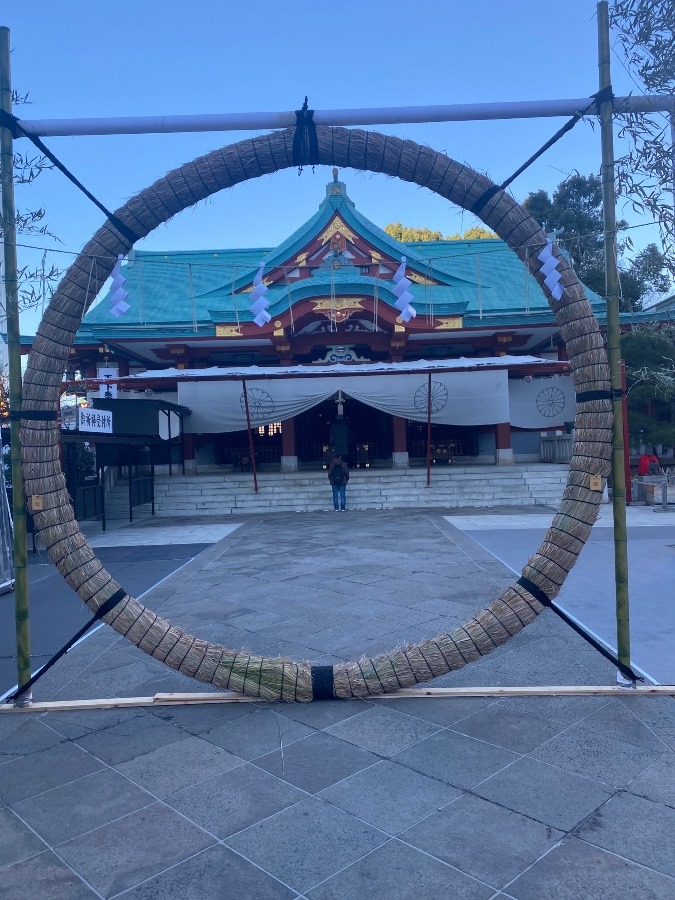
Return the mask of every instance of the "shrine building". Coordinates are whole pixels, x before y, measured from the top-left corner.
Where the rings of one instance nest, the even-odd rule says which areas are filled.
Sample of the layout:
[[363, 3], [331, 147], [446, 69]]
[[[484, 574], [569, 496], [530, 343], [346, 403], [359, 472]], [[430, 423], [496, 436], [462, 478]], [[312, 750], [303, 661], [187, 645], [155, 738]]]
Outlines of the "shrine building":
[[[345, 442], [349, 463], [376, 467], [417, 465], [426, 461], [500, 464], [540, 461], [542, 436], [570, 429], [575, 417], [574, 392], [558, 328], [541, 288], [512, 250], [500, 238], [400, 243], [358, 212], [335, 168], [318, 211], [276, 248], [166, 252], [132, 251], [121, 267], [126, 297], [120, 307], [112, 292], [87, 311], [70, 352], [67, 375], [70, 385], [84, 382], [94, 406], [114, 408], [120, 400], [151, 400], [186, 413], [162, 437], [174, 445], [186, 471], [236, 464], [249, 450], [251, 433], [258, 466], [289, 471], [319, 467], [336, 440]], [[589, 290], [586, 295], [600, 319], [604, 318], [604, 300]]]

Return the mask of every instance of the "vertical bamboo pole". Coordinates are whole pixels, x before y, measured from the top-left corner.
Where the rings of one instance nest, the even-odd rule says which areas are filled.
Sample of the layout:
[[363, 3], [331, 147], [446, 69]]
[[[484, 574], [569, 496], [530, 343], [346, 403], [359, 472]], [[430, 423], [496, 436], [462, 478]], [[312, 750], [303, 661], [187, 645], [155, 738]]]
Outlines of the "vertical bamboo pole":
[[[9, 372], [9, 390], [11, 453], [11, 466], [13, 494], [15, 609], [18, 688], [30, 681], [31, 673], [28, 579], [27, 566], [27, 539], [25, 497], [20, 455], [21, 366], [15, 215], [13, 180], [13, 136], [8, 128], [0, 126], [0, 175], [2, 191], [2, 222]], [[10, 62], [10, 36], [8, 27], [0, 27], [0, 110], [12, 115], [12, 104]], [[30, 704], [33, 695], [27, 691], [14, 702], [18, 707]]]
[[[601, 179], [602, 183], [606, 287], [607, 347], [611, 377], [613, 418], [612, 463], [612, 481], [616, 599], [617, 650], [619, 662], [630, 667], [630, 639], [625, 480], [619, 308], [619, 285], [617, 268], [614, 153], [613, 138], [613, 100], [611, 96], [599, 103], [600, 128], [602, 155]], [[610, 42], [608, 0], [602, 0], [597, 4], [599, 91], [611, 89]]]

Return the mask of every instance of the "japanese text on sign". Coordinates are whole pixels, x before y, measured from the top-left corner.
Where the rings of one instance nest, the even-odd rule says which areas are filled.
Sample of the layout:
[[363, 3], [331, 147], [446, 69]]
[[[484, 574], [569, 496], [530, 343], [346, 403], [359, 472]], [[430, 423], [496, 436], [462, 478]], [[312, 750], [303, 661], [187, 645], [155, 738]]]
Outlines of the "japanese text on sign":
[[113, 419], [111, 411], [80, 407], [78, 410], [78, 427], [80, 431], [103, 433], [113, 434]]

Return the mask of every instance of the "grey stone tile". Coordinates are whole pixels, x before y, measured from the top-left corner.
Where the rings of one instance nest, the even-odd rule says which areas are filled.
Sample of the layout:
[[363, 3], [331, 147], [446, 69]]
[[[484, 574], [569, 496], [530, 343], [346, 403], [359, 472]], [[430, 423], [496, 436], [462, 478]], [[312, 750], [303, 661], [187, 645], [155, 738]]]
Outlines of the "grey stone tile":
[[293, 720], [276, 714], [272, 710], [256, 709], [252, 715], [236, 719], [229, 723], [201, 733], [200, 737], [244, 759], [250, 760], [281, 748], [285, 748], [291, 743], [312, 733], [312, 729]]
[[630, 792], [675, 808], [675, 754], [665, 754], [627, 785], [626, 789]]
[[151, 714], [140, 708], [120, 708], [118, 709], [101, 709], [86, 711], [62, 711], [49, 713], [49, 724], [53, 730], [70, 740], [77, 740], [90, 734], [112, 728], [135, 720], [135, 726], [141, 725], [143, 719]]
[[[404, 712], [410, 715], [445, 727], [461, 720], [495, 703], [490, 698], [464, 698], [418, 697], [412, 698], [398, 697], [394, 699], [375, 699], [371, 701], [374, 705], [395, 711]], [[436, 687], [436, 681], [428, 682], [428, 687]]]
[[226, 840], [228, 845], [295, 890], [302, 893], [388, 840], [386, 835], [342, 811], [315, 798], [309, 798]]
[[471, 788], [499, 770], [518, 759], [517, 755], [505, 750], [448, 730], [438, 733], [394, 756], [393, 761], [407, 766], [417, 771], [463, 789]]
[[214, 846], [146, 881], [124, 894], [124, 900], [166, 900], [171, 897], [180, 900], [230, 900], [237, 897], [247, 900], [291, 900], [299, 895], [224, 846]]
[[538, 746], [563, 729], [563, 725], [541, 717], [532, 716], [526, 713], [512, 711], [493, 705], [452, 725], [452, 730], [474, 737], [519, 753], [525, 753]]
[[[521, 712], [559, 722], [564, 725], [574, 724], [592, 713], [596, 712], [608, 703], [607, 698], [594, 697], [513, 697], [498, 702], [501, 706]], [[552, 683], [551, 679], [543, 679], [542, 684]], [[579, 680], [573, 682], [578, 685]]]
[[5, 732], [0, 739], [0, 762], [7, 761], [19, 757], [40, 752], [64, 742], [64, 738], [50, 728], [43, 722], [32, 716], [23, 718], [24, 714], [3, 715], [3, 720], [17, 720], [9, 722]]
[[629, 710], [643, 723], [651, 729], [675, 729], [675, 698], [667, 697], [638, 697], [629, 695], [619, 701], [625, 708]]
[[435, 859], [395, 840], [391, 841], [307, 893], [309, 900], [344, 900], [348, 898], [367, 898], [371, 900], [418, 900], [422, 897], [449, 897], [455, 900], [482, 900], [493, 895], [492, 889]]
[[36, 898], [60, 900], [91, 900], [99, 895], [90, 890], [51, 850], [0, 870], [0, 879], [3, 900], [26, 900]]
[[429, 737], [438, 731], [439, 727], [401, 712], [397, 712], [395, 707], [379, 707], [366, 710], [358, 715], [327, 728], [326, 732], [355, 745], [383, 757], [389, 757], [400, 751]]
[[474, 792], [482, 797], [556, 828], [566, 831], [570, 830], [609, 798], [610, 794], [604, 785], [529, 758], [522, 758], [507, 769], [495, 775], [476, 788]]
[[283, 752], [277, 751], [256, 759], [257, 766], [310, 793], [315, 793], [375, 763], [379, 758], [323, 732], [318, 732], [287, 747]]
[[115, 767], [126, 776], [158, 797], [163, 798], [177, 791], [241, 764], [241, 759], [214, 745], [198, 737], [190, 736], [119, 764]]
[[520, 900], [540, 900], [545, 897], [557, 900], [631, 900], [670, 900], [675, 894], [675, 881], [665, 876], [637, 865], [573, 838], [568, 838], [533, 866], [508, 887], [508, 894]]
[[78, 739], [78, 744], [100, 760], [109, 765], [115, 765], [139, 755], [184, 739], [185, 733], [179, 728], [164, 723], [153, 716], [144, 716], [140, 720], [135, 717], [115, 726], [86, 735]]
[[[0, 812], [0, 867], [12, 864], [42, 852], [46, 849], [44, 843], [8, 808], [2, 808]], [[0, 874], [0, 885], [3, 878]]]
[[106, 897], [110, 897], [154, 875], [215, 843], [213, 838], [162, 804], [158, 803], [60, 845], [58, 851], [64, 860], [93, 887]]
[[671, 749], [648, 727], [619, 699], [607, 704], [597, 712], [586, 717], [583, 722], [583, 727], [616, 739], [643, 748], [661, 753]]
[[375, 765], [344, 780], [320, 792], [319, 797], [392, 835], [397, 834], [460, 795], [458, 790], [407, 768], [387, 761], [381, 761]]
[[55, 746], [9, 762], [2, 769], [2, 776], [0, 780], [0, 796], [9, 805], [87, 775], [103, 767], [101, 763], [83, 750], [71, 744], [59, 744]]
[[293, 719], [317, 730], [321, 730], [362, 712], [370, 706], [370, 701], [355, 700], [335, 700], [317, 701], [309, 703], [277, 703], [272, 707], [277, 714]]
[[675, 873], [675, 854], [673, 850], [673, 836], [675, 832], [675, 810], [665, 805], [623, 792], [596, 811], [577, 831], [577, 835], [590, 843], [621, 855], [643, 865], [673, 877]]
[[[152, 803], [154, 799], [119, 774], [109, 769], [104, 769], [26, 800], [14, 804], [13, 808], [47, 843], [54, 846]], [[64, 810], [68, 811], [64, 817]]]
[[289, 784], [249, 764], [245, 764], [215, 776], [169, 796], [165, 802], [199, 825], [220, 838], [225, 838], [305, 798], [306, 794]]
[[586, 729], [578, 724], [556, 736], [533, 751], [530, 755], [545, 762], [614, 786], [623, 786], [660, 757], [658, 753], [640, 748]]
[[399, 838], [438, 858], [472, 876], [497, 888], [503, 887], [563, 837], [563, 833], [525, 816], [474, 796], [464, 794], [458, 799], [401, 834]]
[[256, 703], [228, 703], [226, 704], [193, 704], [182, 706], [171, 706], [159, 707], [152, 710], [152, 715], [166, 724], [174, 725], [193, 735], [197, 735], [233, 720], [250, 715], [260, 707]]

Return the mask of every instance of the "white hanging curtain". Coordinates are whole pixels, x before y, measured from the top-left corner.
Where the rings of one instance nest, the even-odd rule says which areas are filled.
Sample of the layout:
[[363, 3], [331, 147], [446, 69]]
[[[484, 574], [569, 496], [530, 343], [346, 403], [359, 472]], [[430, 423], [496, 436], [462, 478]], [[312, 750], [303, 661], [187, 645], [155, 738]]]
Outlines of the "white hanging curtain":
[[569, 375], [546, 377], [535, 377], [530, 380], [520, 379], [509, 380], [510, 423], [515, 427], [541, 430], [554, 427], [562, 427], [565, 423], [575, 421], [576, 403], [573, 381]]
[[[293, 417], [333, 396], [339, 389], [356, 400], [390, 414], [418, 421], [426, 421], [428, 405], [428, 375], [420, 374], [347, 375], [335, 377], [280, 378], [247, 380], [248, 403], [252, 426], [256, 427]], [[508, 375], [506, 370], [431, 373], [431, 421], [440, 423], [473, 426], [508, 421], [509, 411]], [[178, 383], [178, 402], [193, 411], [185, 420], [184, 431], [192, 433], [213, 433], [244, 430], [247, 426], [242, 382], [233, 380], [223, 381], [207, 381]]]

